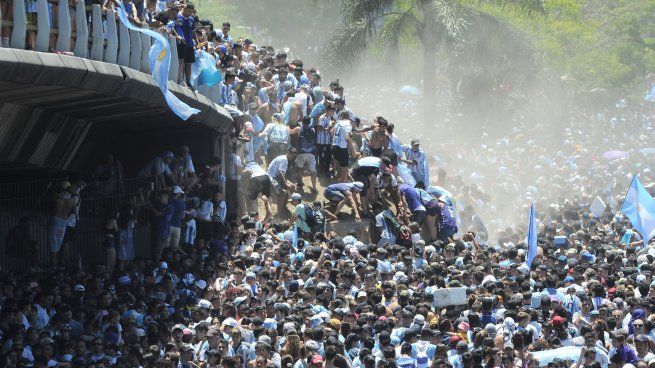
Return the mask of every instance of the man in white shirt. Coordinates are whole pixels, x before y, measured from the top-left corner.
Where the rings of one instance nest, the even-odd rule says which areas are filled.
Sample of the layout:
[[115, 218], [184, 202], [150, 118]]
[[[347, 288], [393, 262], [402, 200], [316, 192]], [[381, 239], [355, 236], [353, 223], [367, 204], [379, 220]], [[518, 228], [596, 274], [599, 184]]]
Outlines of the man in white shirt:
[[332, 129], [332, 157], [334, 158], [338, 168], [338, 182], [347, 182], [347, 177], [349, 162], [349, 157], [348, 146], [350, 143], [352, 132], [352, 124], [349, 119], [349, 115], [346, 111], [342, 111], [339, 115], [339, 120]]
[[277, 193], [277, 212], [278, 216], [283, 216], [283, 212], [287, 211], [286, 206], [286, 202], [290, 192], [291, 193], [295, 190], [295, 186], [292, 182], [288, 180], [286, 176], [289, 164], [294, 162], [297, 155], [297, 150], [291, 146], [285, 155], [280, 155], [271, 161], [268, 167], [267, 173], [271, 180], [271, 182], [276, 189]]

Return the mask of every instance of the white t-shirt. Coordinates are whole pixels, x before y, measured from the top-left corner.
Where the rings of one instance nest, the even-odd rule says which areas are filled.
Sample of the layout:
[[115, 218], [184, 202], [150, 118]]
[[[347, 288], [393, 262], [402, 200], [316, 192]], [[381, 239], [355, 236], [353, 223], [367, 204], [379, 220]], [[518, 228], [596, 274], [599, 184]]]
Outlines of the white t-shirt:
[[214, 207], [212, 202], [208, 200], [205, 200], [200, 206], [197, 210], [197, 214], [198, 218], [208, 221], [212, 220], [211, 219], [211, 215], [212, 215], [214, 211]]
[[303, 118], [307, 115], [308, 95], [302, 91], [297, 93], [296, 92], [294, 99], [298, 102], [302, 103], [302, 110], [300, 113], [301, 118]]
[[267, 175], [267, 172], [262, 169], [262, 167], [255, 162], [253, 161], [252, 161], [247, 163], [245, 168], [244, 171], [252, 173], [251, 174], [251, 178]]
[[281, 155], [277, 157], [270, 163], [268, 168], [267, 173], [271, 179], [275, 179], [278, 177], [278, 173], [281, 171], [286, 174], [288, 167], [288, 160], [285, 153], [285, 155]]
[[335, 124], [333, 136], [333, 145], [346, 149], [348, 146], [347, 140], [350, 136], [352, 131], [352, 126], [350, 120], [340, 120]]

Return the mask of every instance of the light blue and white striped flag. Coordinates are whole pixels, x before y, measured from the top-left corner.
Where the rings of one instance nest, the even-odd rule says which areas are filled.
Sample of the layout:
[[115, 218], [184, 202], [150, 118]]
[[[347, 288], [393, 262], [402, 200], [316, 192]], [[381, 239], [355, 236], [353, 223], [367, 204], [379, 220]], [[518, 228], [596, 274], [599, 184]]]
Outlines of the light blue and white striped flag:
[[171, 58], [168, 39], [163, 35], [156, 31], [149, 29], [137, 27], [130, 23], [120, 0], [117, 4], [119, 18], [122, 24], [131, 30], [140, 32], [150, 36], [156, 40], [150, 50], [148, 56], [152, 76], [162, 92], [169, 107], [175, 114], [185, 121], [192, 115], [200, 113], [200, 110], [191, 107], [177, 98], [167, 87]]

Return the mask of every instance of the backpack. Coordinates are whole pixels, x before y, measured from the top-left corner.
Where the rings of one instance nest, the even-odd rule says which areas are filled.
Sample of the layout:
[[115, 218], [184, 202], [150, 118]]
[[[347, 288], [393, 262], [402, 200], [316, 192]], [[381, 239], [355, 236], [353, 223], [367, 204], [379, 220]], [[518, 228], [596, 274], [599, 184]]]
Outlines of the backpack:
[[384, 210], [383, 212], [383, 216], [386, 224], [389, 229], [394, 236], [395, 238], [399, 238], [401, 235], [401, 224], [398, 220], [393, 214], [390, 210]]
[[270, 137], [272, 142], [277, 143], [285, 143], [287, 142], [289, 137], [288, 134], [287, 127], [281, 124], [277, 124], [272, 128]]
[[312, 232], [322, 232], [323, 223], [324, 217], [322, 212], [311, 207], [305, 204], [304, 206], [305, 212], [305, 217], [304, 221], [308, 226]]

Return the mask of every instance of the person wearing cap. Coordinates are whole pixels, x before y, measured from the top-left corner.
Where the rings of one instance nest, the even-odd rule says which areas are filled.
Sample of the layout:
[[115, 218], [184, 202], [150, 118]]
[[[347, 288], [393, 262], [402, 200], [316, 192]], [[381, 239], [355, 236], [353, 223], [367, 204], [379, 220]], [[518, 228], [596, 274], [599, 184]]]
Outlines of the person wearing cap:
[[303, 239], [312, 239], [314, 231], [311, 227], [308, 218], [308, 211], [313, 211], [313, 209], [309, 208], [309, 205], [302, 203], [302, 197], [299, 193], [295, 193], [291, 195], [290, 202], [294, 209], [291, 216], [289, 223], [294, 224], [298, 229], [299, 233], [298, 235], [303, 237]]
[[154, 184], [156, 190], [162, 190], [166, 188], [169, 183], [176, 184], [176, 180], [170, 165], [172, 164], [174, 157], [173, 151], [166, 151], [160, 156], [158, 156], [153, 159], [139, 171], [139, 176], [144, 177], [152, 177]]
[[356, 182], [329, 184], [324, 191], [324, 197], [329, 200], [331, 205], [337, 204], [334, 212], [330, 212], [327, 208], [325, 211], [328, 217], [329, 217], [333, 220], [338, 220], [337, 216], [345, 204], [348, 203], [353, 210], [354, 217], [356, 221], [360, 221], [361, 219], [358, 208], [359, 208], [360, 204], [356, 194], [361, 194], [364, 189], [364, 183], [357, 181]]
[[401, 157], [401, 162], [406, 163], [410, 169], [413, 177], [416, 181], [416, 183], [421, 183], [425, 186], [429, 185], [429, 171], [428, 171], [426, 155], [420, 147], [420, 143], [418, 139], [411, 139], [411, 148], [404, 150], [405, 156], [404, 160]]
[[181, 345], [179, 358], [180, 358], [178, 366], [180, 368], [194, 368], [195, 366], [192, 361], [194, 360], [194, 347], [190, 344], [185, 343]]

